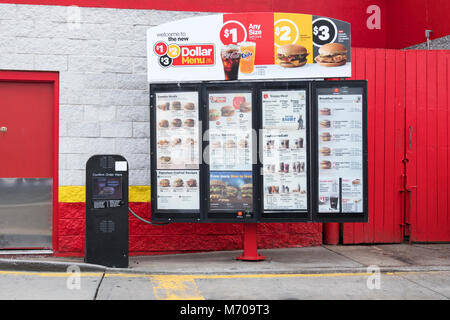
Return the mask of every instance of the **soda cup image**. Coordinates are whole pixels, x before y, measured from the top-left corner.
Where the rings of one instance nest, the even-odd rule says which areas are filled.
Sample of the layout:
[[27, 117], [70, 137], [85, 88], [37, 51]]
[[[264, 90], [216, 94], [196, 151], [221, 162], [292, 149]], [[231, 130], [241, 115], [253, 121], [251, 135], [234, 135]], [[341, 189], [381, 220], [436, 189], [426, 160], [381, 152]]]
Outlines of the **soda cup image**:
[[223, 63], [225, 78], [225, 80], [237, 80], [238, 78], [239, 67], [241, 58], [241, 54], [240, 47], [236, 45], [231, 44], [221, 47], [221, 58]]
[[241, 73], [251, 73], [254, 71], [255, 55], [256, 43], [252, 42], [243, 42], [239, 44], [240, 46], [241, 53], [240, 70]]

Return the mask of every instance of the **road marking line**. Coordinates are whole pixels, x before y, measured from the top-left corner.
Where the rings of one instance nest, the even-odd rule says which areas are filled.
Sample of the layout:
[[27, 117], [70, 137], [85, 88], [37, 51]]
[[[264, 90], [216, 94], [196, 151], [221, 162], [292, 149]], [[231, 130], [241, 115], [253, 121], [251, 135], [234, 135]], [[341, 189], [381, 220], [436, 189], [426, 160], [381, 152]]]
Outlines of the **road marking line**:
[[[52, 277], [67, 277], [72, 275], [75, 273], [67, 272], [39, 272], [19, 271], [0, 271], [0, 275], [12, 275], [31, 276]], [[100, 272], [95, 272], [91, 273], [87, 272], [81, 272], [77, 275], [84, 277], [94, 277], [101, 276], [104, 274]]]
[[205, 300], [198, 288], [197, 285], [192, 277], [183, 277], [168, 275], [161, 275], [159, 276], [151, 276], [150, 279], [153, 285], [153, 291], [155, 296], [157, 300]]

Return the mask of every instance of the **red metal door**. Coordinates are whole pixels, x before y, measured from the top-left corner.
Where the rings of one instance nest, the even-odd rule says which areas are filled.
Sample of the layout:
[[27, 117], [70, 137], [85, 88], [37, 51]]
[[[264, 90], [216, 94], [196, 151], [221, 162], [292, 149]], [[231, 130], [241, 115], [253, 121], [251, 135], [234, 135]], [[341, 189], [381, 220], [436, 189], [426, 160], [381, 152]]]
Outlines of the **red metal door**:
[[410, 225], [410, 241], [427, 242], [450, 241], [450, 227], [449, 200], [450, 190], [448, 186], [450, 158], [449, 152], [450, 124], [449, 102], [450, 96], [450, 55], [448, 51], [407, 51], [406, 56], [406, 159], [406, 213], [407, 221]]
[[56, 208], [58, 192], [58, 155], [58, 123], [57, 119], [58, 91], [58, 73], [0, 71], [0, 78], [0, 194], [0, 249], [51, 248], [53, 243], [52, 238], [52, 220], [57, 216], [52, 216]]
[[353, 79], [366, 79], [368, 83], [369, 197], [369, 224], [344, 224], [342, 228], [343, 244], [368, 243], [398, 243], [405, 240], [429, 242], [438, 241], [450, 241], [450, 221], [449, 206], [450, 190], [448, 186], [450, 167], [449, 143], [450, 139], [450, 112], [448, 111], [450, 98], [450, 55], [448, 51], [406, 51], [375, 49], [354, 49], [352, 53]]
[[405, 52], [396, 50], [374, 49], [352, 49], [352, 80], [368, 80], [368, 138], [369, 160], [369, 223], [358, 223], [342, 224], [343, 244], [368, 243], [397, 243], [403, 241], [404, 205], [403, 185], [405, 140]]

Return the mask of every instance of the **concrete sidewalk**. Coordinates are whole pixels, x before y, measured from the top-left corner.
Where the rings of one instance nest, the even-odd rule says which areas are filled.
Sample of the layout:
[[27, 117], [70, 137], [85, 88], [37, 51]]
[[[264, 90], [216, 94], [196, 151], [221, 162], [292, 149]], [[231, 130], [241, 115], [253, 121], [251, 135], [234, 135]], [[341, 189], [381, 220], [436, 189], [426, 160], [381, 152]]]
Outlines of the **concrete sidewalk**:
[[396, 244], [384, 245], [351, 245], [307, 247], [303, 248], [274, 249], [260, 250], [259, 254], [267, 256], [265, 261], [253, 262], [240, 261], [235, 259], [242, 251], [229, 251], [153, 256], [131, 256], [128, 269], [115, 269], [84, 263], [82, 258], [58, 258], [49, 256], [19, 255], [10, 256], [6, 255], [0, 255], [0, 270], [65, 272], [70, 265], [77, 265], [84, 272], [112, 272], [152, 274], [266, 274], [314, 273], [367, 272], [367, 266], [378, 266], [381, 272], [422, 271], [450, 271], [450, 244]]

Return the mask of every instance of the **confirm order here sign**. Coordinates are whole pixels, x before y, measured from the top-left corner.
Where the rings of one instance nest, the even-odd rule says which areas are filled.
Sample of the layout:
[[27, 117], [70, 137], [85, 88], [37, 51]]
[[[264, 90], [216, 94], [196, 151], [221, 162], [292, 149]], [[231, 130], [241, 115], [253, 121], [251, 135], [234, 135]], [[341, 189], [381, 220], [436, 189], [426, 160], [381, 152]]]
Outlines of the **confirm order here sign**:
[[241, 80], [307, 78], [351, 77], [351, 32], [349, 23], [331, 18], [304, 14], [282, 13], [240, 13], [236, 14], [221, 14], [184, 19], [150, 28], [147, 33], [148, 61], [148, 82], [175, 81]]

